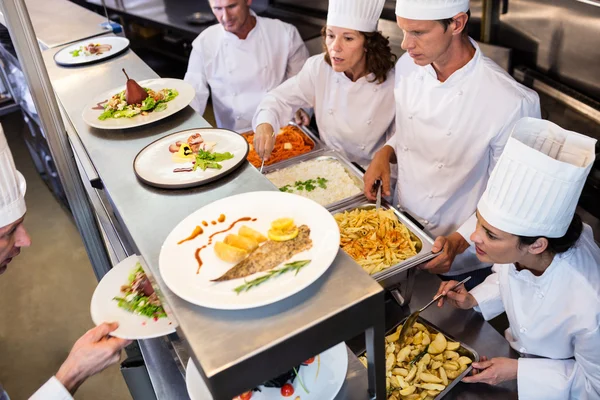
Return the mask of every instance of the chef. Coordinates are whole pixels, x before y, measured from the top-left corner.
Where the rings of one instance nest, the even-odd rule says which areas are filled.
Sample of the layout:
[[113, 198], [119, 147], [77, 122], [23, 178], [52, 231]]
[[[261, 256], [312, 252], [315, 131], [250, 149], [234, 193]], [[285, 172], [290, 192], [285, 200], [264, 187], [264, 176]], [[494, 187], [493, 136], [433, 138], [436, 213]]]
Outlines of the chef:
[[259, 17], [249, 8], [253, 0], [209, 0], [213, 12], [220, 23], [204, 30], [194, 41], [187, 72], [183, 79], [194, 87], [196, 94], [191, 106], [200, 114], [204, 114], [208, 98], [212, 94], [212, 102], [217, 126], [239, 132], [245, 132], [251, 130], [252, 118], [261, 99], [267, 92], [298, 73], [309, 56], [308, 51], [295, 27], [291, 25], [275, 19]]
[[[397, 63], [395, 85], [396, 121], [396, 134], [376, 155], [364, 177], [365, 193], [370, 199], [374, 198], [373, 184], [376, 179], [382, 178], [384, 194], [389, 195], [390, 162], [397, 163], [398, 175], [395, 197], [400, 207], [416, 217], [427, 230], [437, 237], [433, 250], [441, 254], [423, 266], [432, 273], [451, 275], [458, 280], [467, 275], [473, 275], [472, 284], [480, 283], [491, 270], [487, 264], [480, 262], [466, 241], [475, 224], [476, 205], [484, 190], [489, 175], [502, 151], [514, 124], [523, 116], [540, 117], [539, 98], [536, 93], [519, 84], [495, 63], [483, 55], [476, 42], [469, 37], [466, 31], [469, 17], [469, 0], [397, 0], [396, 11], [398, 25], [404, 33], [402, 48], [407, 51]], [[488, 268], [479, 272], [474, 270]]]
[[325, 53], [311, 57], [297, 76], [287, 81], [264, 97], [252, 122], [256, 133], [254, 143], [258, 155], [268, 159], [275, 142], [273, 134], [289, 121], [297, 108], [314, 108], [320, 136], [329, 147], [339, 151], [352, 161], [365, 166], [369, 164], [375, 152], [385, 144], [386, 136], [393, 127], [394, 114], [393, 81], [393, 70], [395, 57], [391, 52], [388, 40], [377, 31], [377, 25], [385, 0], [330, 0], [326, 27], [322, 31]]
[[[105, 323], [87, 332], [76, 342], [67, 358], [55, 375], [50, 378], [29, 400], [72, 400], [72, 395], [87, 378], [101, 371], [111, 365], [119, 362], [121, 349], [132, 342], [126, 340], [110, 337], [109, 333], [117, 329], [118, 324], [114, 323], [110, 324]], [[26, 183], [23, 176], [16, 170], [13, 159], [1, 126], [0, 127], [0, 275], [5, 272], [13, 258], [19, 255], [21, 248], [29, 247], [31, 240], [27, 233], [23, 224], [26, 210], [24, 197], [26, 188]], [[0, 400], [9, 400], [8, 395], [0, 384]]]
[[[600, 399], [600, 250], [594, 241], [591, 228], [583, 223], [575, 211], [584, 183], [595, 159], [595, 139], [565, 130], [550, 122], [525, 118], [518, 122], [490, 178], [485, 192], [478, 205], [478, 223], [471, 239], [476, 246], [478, 259], [494, 264], [494, 273], [469, 293], [462, 286], [458, 292], [448, 292], [448, 302], [463, 309], [476, 308], [487, 321], [506, 311], [510, 326], [504, 333], [511, 346], [523, 356], [519, 359], [495, 358], [472, 364], [480, 372], [463, 380], [467, 382], [483, 382], [492, 384], [517, 379], [519, 399]], [[446, 292], [453, 283], [447, 282], [441, 285], [439, 292]]]

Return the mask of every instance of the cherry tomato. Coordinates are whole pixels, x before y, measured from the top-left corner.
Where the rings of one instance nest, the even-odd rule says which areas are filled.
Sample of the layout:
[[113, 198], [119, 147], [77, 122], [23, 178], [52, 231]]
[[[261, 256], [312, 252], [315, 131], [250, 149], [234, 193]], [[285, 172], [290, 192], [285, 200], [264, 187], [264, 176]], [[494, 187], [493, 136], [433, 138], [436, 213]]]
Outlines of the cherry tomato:
[[310, 358], [303, 363], [309, 365], [314, 362], [315, 358], [316, 357], [312, 357]]
[[246, 392], [240, 395], [235, 397], [233, 400], [250, 400], [252, 396], [252, 391], [248, 391], [250, 392]]
[[290, 384], [286, 384], [281, 388], [281, 392], [282, 396], [287, 397], [292, 396], [294, 393], [294, 389], [292, 385]]

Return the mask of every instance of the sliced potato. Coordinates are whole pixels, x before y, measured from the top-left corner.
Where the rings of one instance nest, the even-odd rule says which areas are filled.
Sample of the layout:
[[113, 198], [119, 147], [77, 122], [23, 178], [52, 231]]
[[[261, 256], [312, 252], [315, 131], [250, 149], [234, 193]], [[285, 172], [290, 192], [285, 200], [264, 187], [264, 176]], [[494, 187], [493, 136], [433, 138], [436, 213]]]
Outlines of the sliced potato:
[[453, 371], [457, 371], [460, 369], [455, 364], [450, 362], [447, 362], [443, 364], [443, 368], [447, 371], [445, 372]]
[[439, 354], [445, 351], [447, 345], [447, 341], [444, 335], [440, 333], [438, 333], [435, 337], [434, 341], [429, 345], [428, 352], [435, 355]]
[[427, 331], [426, 327], [422, 324], [418, 322], [415, 322], [413, 326], [413, 328], [415, 328], [421, 331], [423, 331], [427, 332]]
[[238, 232], [239, 235], [244, 237], [251, 238], [260, 243], [267, 241], [267, 237], [262, 234], [259, 232], [247, 226], [243, 225], [244, 226], [241, 226]]
[[445, 360], [443, 354], [437, 354], [439, 355], [432, 356], [432, 359], [436, 361], [439, 361], [444, 362]]
[[397, 357], [397, 362], [400, 363], [406, 361], [408, 356], [410, 355], [412, 350], [412, 346], [408, 345], [404, 347], [398, 352], [396, 359]]
[[391, 370], [394, 366], [396, 362], [396, 358], [394, 353], [391, 353], [387, 355], [386, 360], [386, 370]]
[[425, 334], [423, 336], [422, 345], [429, 345], [431, 343], [431, 339], [430, 339], [429, 335]]
[[416, 387], [413, 385], [411, 385], [406, 388], [401, 390], [400, 393], [403, 396], [407, 396], [412, 394], [416, 391]]
[[424, 391], [420, 393], [420, 399], [423, 400], [427, 397], [427, 392]]
[[444, 356], [449, 360], [458, 360], [460, 356], [457, 352], [453, 351], [446, 350], [444, 353]]
[[448, 383], [448, 378], [446, 372], [443, 367], [440, 367], [438, 370], [439, 374], [443, 384], [447, 386], [449, 382]]
[[399, 331], [394, 332], [396, 333], [386, 336], [386, 341], [389, 343], [393, 343], [397, 341], [398, 341], [400, 333]]
[[442, 379], [441, 379], [434, 375], [426, 372], [422, 372], [420, 376], [420, 378], [423, 382], [428, 383], [441, 383], [443, 382]]
[[459, 360], [457, 360], [460, 365], [468, 365], [472, 363], [472, 361], [469, 357], [463, 356], [462, 356], [457, 359]]
[[408, 388], [406, 387], [410, 386], [404, 379], [402, 376], [396, 375], [395, 374], [395, 378], [399, 387], [403, 389]]
[[424, 393], [427, 393], [427, 395], [432, 397], [434, 398], [441, 393], [441, 391], [435, 390], [428, 390]]
[[448, 342], [447, 345], [447, 350], [455, 351], [456, 350], [460, 348], [460, 343], [458, 342]]
[[434, 390], [443, 391], [445, 388], [445, 386], [441, 384], [431, 383], [423, 383], [425, 384], [421, 384], [420, 387], [426, 390]]
[[437, 370], [442, 366], [443, 362], [441, 361], [437, 361], [432, 359], [431, 368], [433, 370]]
[[392, 371], [392, 372], [394, 375], [398, 375], [404, 377], [406, 377], [407, 376], [409, 372], [407, 369], [403, 368], [394, 368]]
[[403, 400], [420, 400], [420, 395], [416, 393], [414, 393], [407, 396], [403, 396], [402, 399]]
[[251, 252], [257, 248], [258, 248], [259, 244], [255, 239], [233, 234], [229, 234], [224, 238], [224, 243], [238, 248], [243, 250], [247, 252]]
[[422, 331], [419, 331], [414, 335], [413, 340], [413, 344], [418, 345], [420, 345], [421, 344], [423, 340], [423, 336]]
[[414, 365], [413, 365], [405, 379], [406, 382], [409, 382], [413, 380], [415, 376], [417, 371], [417, 367]]
[[216, 242], [214, 248], [216, 255], [222, 260], [229, 263], [237, 263], [243, 260], [248, 254], [245, 250], [226, 244], [222, 242]]

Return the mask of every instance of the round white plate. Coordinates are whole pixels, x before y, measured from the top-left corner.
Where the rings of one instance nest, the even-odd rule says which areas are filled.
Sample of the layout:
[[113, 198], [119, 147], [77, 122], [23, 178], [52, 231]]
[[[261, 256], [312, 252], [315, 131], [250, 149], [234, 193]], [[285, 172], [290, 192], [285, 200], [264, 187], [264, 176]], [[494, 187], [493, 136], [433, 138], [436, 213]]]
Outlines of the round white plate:
[[[247, 141], [240, 135], [235, 132], [223, 129], [211, 128], [200, 128], [177, 132], [162, 138], [145, 147], [136, 157], [134, 161], [134, 171], [139, 179], [150, 185], [162, 188], [184, 188], [209, 183], [233, 171], [245, 161], [249, 148]], [[177, 168], [193, 167], [192, 161], [186, 164], [173, 162], [172, 154], [169, 150], [169, 146], [178, 141], [186, 142], [189, 136], [200, 132], [205, 142], [217, 142], [212, 151], [221, 153], [228, 152], [233, 154], [234, 158], [220, 162], [222, 169], [208, 169], [204, 171], [200, 169], [190, 172], [173, 172]]]
[[[177, 97], [167, 103], [167, 107], [164, 111], [156, 112], [151, 112], [145, 116], [140, 115], [130, 118], [112, 118], [102, 121], [97, 118], [103, 113], [103, 110], [95, 109], [99, 104], [109, 99], [114, 95], [125, 89], [126, 78], [123, 74], [124, 85], [107, 91], [95, 97], [83, 110], [82, 117], [87, 124], [93, 127], [103, 129], [124, 129], [137, 127], [152, 123], [168, 117], [176, 113], [189, 105], [195, 96], [195, 89], [189, 84], [180, 79], [164, 78], [138, 81], [138, 84], [143, 87], [152, 89], [156, 91], [167, 88], [171, 89], [175, 89], [180, 93]], [[131, 79], [136, 78], [130, 74]]]
[[138, 256], [134, 255], [125, 259], [115, 266], [105, 275], [96, 288], [92, 297], [90, 309], [93, 322], [97, 325], [107, 322], [119, 322], [119, 328], [110, 334], [116, 337], [130, 340], [147, 339], [163, 336], [175, 332], [176, 324], [168, 318], [161, 318], [155, 321], [151, 318], [131, 313], [119, 307], [117, 301], [112, 299], [117, 296], [124, 296], [119, 287], [128, 283], [128, 277], [135, 268], [138, 261]]
[[[345, 381], [348, 365], [348, 355], [346, 346], [343, 342], [320, 354], [320, 368], [316, 357], [314, 363], [300, 367], [299, 374], [309, 393], [307, 394], [299, 383], [299, 378], [294, 379], [294, 394], [290, 397], [283, 397], [279, 388], [270, 388], [260, 387], [261, 391], [252, 392], [251, 400], [278, 400], [295, 399], [297, 395], [303, 400], [333, 400]], [[200, 374], [191, 357], [187, 364], [186, 375], [186, 386], [191, 400], [206, 400], [212, 398], [203, 382]]]
[[[338, 253], [340, 241], [339, 228], [333, 216], [323, 207], [313, 201], [293, 194], [274, 191], [272, 192], [251, 192], [233, 196], [216, 201], [191, 214], [176, 226], [166, 239], [161, 249], [159, 261], [161, 276], [169, 288], [180, 297], [192, 303], [209, 308], [238, 310], [262, 306], [276, 302], [297, 293], [317, 280], [329, 267]], [[302, 268], [297, 274], [290, 272], [271, 279], [249, 291], [238, 294], [233, 289], [247, 281], [258, 277], [266, 273], [257, 273], [246, 277], [223, 282], [211, 282], [235, 266], [218, 259], [213, 248], [215, 243], [224, 239], [228, 233], [237, 233], [241, 225], [246, 225], [266, 235], [272, 221], [284, 217], [293, 218], [297, 226], [308, 225], [313, 247], [292, 257], [286, 263], [301, 260], [311, 260], [311, 263]], [[200, 256], [204, 264], [197, 274], [198, 264], [195, 257], [196, 249], [208, 243], [209, 236], [215, 232], [225, 230], [235, 221], [245, 217], [255, 218], [255, 221], [237, 223], [230, 231], [216, 235], [211, 245], [201, 251]], [[209, 222], [208, 227], [204, 227], [204, 233], [193, 240], [177, 245], [182, 239], [187, 238], [202, 221]], [[217, 220], [221, 213], [227, 218], [224, 222], [213, 225], [209, 223]]]
[[[92, 38], [76, 43], [65, 48], [55, 54], [54, 59], [57, 64], [63, 66], [79, 66], [94, 63], [114, 57], [122, 53], [128, 49], [130, 43], [128, 39], [120, 37], [107, 36], [105, 37], [100, 37]], [[110, 50], [99, 55], [81, 55], [75, 58], [70, 52], [78, 49], [83, 46], [86, 46], [92, 43], [95, 44], [108, 44], [112, 46]]]

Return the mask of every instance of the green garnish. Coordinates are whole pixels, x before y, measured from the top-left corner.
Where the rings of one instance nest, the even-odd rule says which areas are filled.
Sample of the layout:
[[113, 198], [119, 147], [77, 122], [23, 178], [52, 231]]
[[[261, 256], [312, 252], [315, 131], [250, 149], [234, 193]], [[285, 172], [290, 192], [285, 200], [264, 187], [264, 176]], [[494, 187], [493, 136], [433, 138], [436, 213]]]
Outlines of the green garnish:
[[411, 366], [418, 362], [421, 358], [423, 358], [426, 353], [427, 355], [429, 345], [427, 345], [423, 351], [417, 355], [415, 357], [409, 364]]
[[293, 369], [296, 376], [297, 377], [300, 384], [304, 391], [308, 394], [309, 394], [309, 392], [305, 386], [295, 366]]
[[289, 186], [291, 185], [286, 185], [284, 186], [280, 188], [279, 187], [279, 191], [283, 192], [287, 192], [292, 193], [293, 191], [293, 189]]
[[295, 271], [296, 276], [302, 268], [309, 264], [312, 260], [302, 260], [300, 261], [296, 261], [291, 263], [285, 264], [283, 268], [272, 270], [265, 275], [246, 282], [238, 287], [234, 288], [234, 290], [238, 295], [243, 292], [246, 292], [255, 287], [267, 281], [272, 278], [279, 276], [291, 271]]
[[74, 57], [78, 57], [80, 55], [81, 49], [77, 49], [70, 52], [70, 54]]
[[125, 309], [126, 311], [156, 319], [168, 317], [166, 313], [161, 305], [152, 305], [149, 301], [149, 297], [140, 292], [134, 292], [131, 288], [131, 286], [138, 274], [145, 274], [141, 264], [138, 262], [135, 269], [129, 274], [127, 289], [120, 289], [126, 295], [123, 297], [114, 297], [113, 300], [117, 301], [119, 307]]
[[325, 184], [329, 181], [325, 178], [318, 177], [315, 179], [309, 179], [305, 181], [295, 181], [292, 189], [292, 185], [286, 185], [278, 189], [283, 192], [288, 192], [292, 193], [294, 190], [299, 191], [304, 191], [311, 192], [317, 188], [317, 186], [323, 189], [327, 189], [327, 185]]
[[214, 169], [221, 169], [222, 165], [218, 163], [220, 162], [231, 159], [235, 156], [229, 152], [221, 153], [211, 152], [200, 149], [196, 155], [196, 162], [193, 167], [194, 172], [199, 168], [204, 171], [209, 168]]

